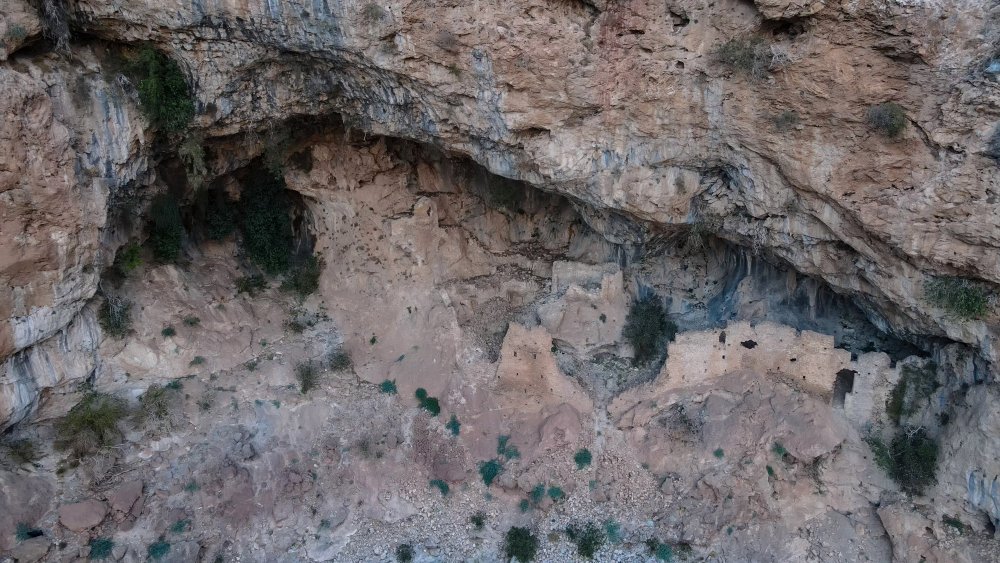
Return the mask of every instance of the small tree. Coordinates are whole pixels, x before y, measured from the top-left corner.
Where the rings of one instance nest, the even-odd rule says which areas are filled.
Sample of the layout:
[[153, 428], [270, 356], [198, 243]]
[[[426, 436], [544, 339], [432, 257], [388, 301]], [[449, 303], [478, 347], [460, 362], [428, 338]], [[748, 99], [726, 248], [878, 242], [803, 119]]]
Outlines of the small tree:
[[634, 352], [634, 363], [638, 365], [648, 362], [656, 357], [665, 347], [667, 341], [672, 339], [676, 333], [676, 326], [667, 319], [663, 306], [659, 299], [654, 296], [634, 301], [626, 318], [623, 335], [632, 345]]
[[536, 556], [538, 547], [538, 538], [527, 529], [520, 527], [511, 527], [505, 535], [504, 546], [504, 550], [507, 560], [513, 558], [521, 562], [526, 563], [534, 560]]
[[865, 113], [866, 122], [874, 129], [881, 134], [889, 138], [895, 138], [901, 135], [907, 126], [907, 121], [904, 109], [898, 104], [894, 102], [887, 102], [870, 106]]

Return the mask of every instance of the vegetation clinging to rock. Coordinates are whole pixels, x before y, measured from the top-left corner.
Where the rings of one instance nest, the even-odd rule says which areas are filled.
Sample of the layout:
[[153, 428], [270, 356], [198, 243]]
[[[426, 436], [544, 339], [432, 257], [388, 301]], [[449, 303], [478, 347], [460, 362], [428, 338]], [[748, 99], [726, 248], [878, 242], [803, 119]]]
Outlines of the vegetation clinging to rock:
[[175, 197], [168, 193], [158, 195], [154, 200], [150, 208], [151, 225], [149, 241], [155, 257], [162, 262], [172, 262], [177, 260], [180, 255], [184, 231], [180, 208]]
[[505, 535], [504, 544], [504, 551], [505, 555], [508, 560], [512, 558], [524, 563], [526, 563], [534, 560], [536, 556], [538, 547], [538, 538], [526, 528], [520, 527], [511, 527]]
[[753, 80], [763, 80], [770, 72], [779, 68], [788, 62], [788, 57], [786, 53], [775, 46], [768, 43], [761, 37], [751, 37], [747, 38], [735, 38], [728, 41], [720, 47], [716, 54], [720, 62], [746, 75]]
[[114, 296], [106, 296], [102, 304], [98, 314], [98, 320], [101, 327], [107, 334], [115, 338], [122, 338], [128, 334], [131, 330], [132, 323], [131, 312], [132, 303], [125, 299]]
[[876, 436], [869, 436], [866, 440], [873, 452], [875, 461], [905, 492], [915, 495], [923, 494], [924, 489], [935, 482], [938, 453], [938, 443], [921, 427], [903, 427], [898, 430], [888, 446]]
[[634, 301], [626, 318], [623, 335], [632, 345], [634, 352], [634, 363], [638, 365], [648, 362], [656, 357], [665, 347], [668, 340], [672, 340], [676, 333], [676, 325], [667, 319], [663, 306], [659, 299], [654, 296]]
[[57, 437], [55, 444], [57, 448], [70, 450], [74, 455], [84, 455], [114, 444], [122, 437], [117, 425], [127, 415], [128, 409], [124, 400], [110, 395], [94, 392], [90, 392], [55, 425]]
[[977, 319], [982, 317], [988, 312], [990, 297], [988, 290], [980, 283], [967, 279], [952, 277], [936, 277], [924, 284], [924, 294], [929, 303], [946, 310], [950, 314], [964, 320]]
[[869, 126], [881, 134], [889, 138], [895, 138], [901, 135], [906, 128], [907, 122], [904, 109], [898, 104], [894, 102], [887, 102], [871, 106], [866, 110], [865, 119]]
[[142, 110], [152, 124], [166, 131], [175, 132], [185, 129], [195, 114], [195, 108], [184, 75], [176, 61], [150, 47], [142, 47], [129, 62], [128, 69], [136, 83]]
[[292, 232], [290, 215], [291, 205], [285, 191], [284, 178], [262, 171], [246, 184], [240, 199], [244, 250], [250, 259], [268, 274], [279, 274], [288, 270], [292, 251]]
[[577, 545], [577, 553], [581, 556], [587, 559], [592, 559], [595, 554], [603, 545], [606, 539], [604, 530], [591, 521], [583, 525], [571, 524], [566, 530], [567, 536]]

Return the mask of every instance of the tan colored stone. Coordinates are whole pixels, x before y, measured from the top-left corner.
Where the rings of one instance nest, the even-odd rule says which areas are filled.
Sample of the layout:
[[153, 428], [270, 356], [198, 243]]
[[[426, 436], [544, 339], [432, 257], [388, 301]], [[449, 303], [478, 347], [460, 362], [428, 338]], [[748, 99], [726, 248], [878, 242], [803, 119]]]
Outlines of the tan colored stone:
[[77, 532], [82, 532], [90, 529], [100, 524], [103, 520], [107, 513], [107, 505], [102, 501], [94, 499], [84, 501], [72, 504], [64, 505], [59, 508], [59, 520], [62, 525], [71, 530]]
[[129, 513], [141, 495], [143, 490], [143, 482], [140, 480], [135, 480], [124, 483], [107, 496], [107, 500], [112, 510], [121, 513]]

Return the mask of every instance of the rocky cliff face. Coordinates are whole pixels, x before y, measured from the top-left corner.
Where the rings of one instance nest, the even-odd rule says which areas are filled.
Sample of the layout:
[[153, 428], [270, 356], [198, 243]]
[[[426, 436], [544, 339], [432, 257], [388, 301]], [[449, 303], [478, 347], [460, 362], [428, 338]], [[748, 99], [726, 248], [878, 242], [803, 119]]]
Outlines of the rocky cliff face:
[[[400, 541], [442, 538], [429, 557], [495, 557], [498, 527], [471, 544], [444, 534], [440, 527], [464, 524], [478, 491], [462, 491], [463, 512], [443, 519], [417, 517], [425, 477], [453, 483], [475, 481], [477, 464], [497, 455], [508, 463], [498, 495], [513, 503], [540, 482], [563, 480], [571, 502], [546, 501], [560, 527], [610, 507], [620, 521], [657, 521], [651, 533], [710, 557], [822, 560], [838, 558], [972, 560], [996, 547], [985, 537], [1000, 521], [993, 411], [999, 328], [993, 293], [1000, 282], [999, 9], [988, 0], [822, 2], [797, 0], [480, 2], [177, 1], [7, 0], [0, 20], [0, 286], [0, 427], [37, 439], [90, 388], [134, 397], [206, 363], [189, 383], [203, 396], [177, 399], [195, 430], [168, 429], [148, 442], [149, 427], [125, 438], [132, 447], [53, 486], [54, 457], [46, 457], [23, 485], [60, 504], [108, 494], [121, 470], [138, 471], [140, 501], [65, 536], [75, 546], [118, 532], [119, 558], [135, 558], [174, 522], [194, 517], [178, 506], [196, 467], [231, 476], [209, 487], [205, 534], [186, 535], [171, 557], [259, 557], [288, 550], [314, 560], [366, 557], [384, 531]], [[193, 207], [203, 186], [238, 198], [261, 162], [276, 159], [295, 202], [295, 240], [325, 262], [316, 295], [300, 303], [272, 291], [264, 299], [230, 294], [246, 263], [237, 241], [185, 240], [186, 265], [150, 265], [122, 285], [108, 276], [119, 247], [147, 236], [146, 207], [154, 194], [171, 192]], [[151, 127], [121, 60], [123, 50], [149, 45], [179, 64], [194, 100], [195, 118], [183, 134]], [[941, 444], [938, 480], [910, 509], [900, 488], [880, 475], [871, 439], [891, 441], [895, 425], [923, 428]], [[658, 295], [684, 332], [664, 367], [630, 368], [633, 349], [622, 333], [631, 300]], [[336, 352], [350, 355], [357, 382], [338, 380], [323, 391], [331, 401], [357, 395], [361, 406], [322, 413], [304, 397], [279, 395], [298, 365]], [[403, 398], [422, 388], [465, 425], [452, 443], [444, 426], [363, 386], [392, 380]], [[129, 295], [139, 322], [125, 341], [111, 339], [96, 323], [99, 295]], [[927, 294], [932, 283], [957, 279], [984, 298], [976, 315], [958, 315]], [[296, 528], [318, 525], [299, 509], [319, 489], [330, 493], [309, 505], [332, 533], [299, 538]], [[574, 474], [567, 458], [587, 446], [595, 452], [593, 474]], [[45, 542], [14, 543], [5, 535], [0, 547], [27, 561]], [[305, 450], [323, 452], [327, 473], [294, 467]], [[53, 527], [57, 512], [37, 506], [18, 517]], [[916, 372], [935, 374], [898, 391], [901, 413], [886, 413], [895, 391]], [[396, 475], [375, 453], [420, 467], [414, 475]], [[241, 382], [262, 357], [270, 363], [251, 392]], [[510, 435], [522, 455], [504, 459], [496, 433]], [[489, 515], [508, 525], [528, 517], [492, 507]], [[247, 548], [216, 541], [230, 523]], [[168, 336], [165, 330], [197, 316], [200, 328]], [[197, 183], [186, 146], [203, 150]], [[692, 512], [690, 520], [665, 516], [659, 505]], [[775, 441], [785, 444], [777, 462], [764, 456]], [[739, 418], [756, 417], [754, 424], [728, 434]], [[254, 530], [276, 524], [281, 531], [270, 539]], [[626, 545], [613, 559], [644, 557]], [[947, 519], [976, 534], [955, 537]], [[705, 506], [725, 504], [724, 523]], [[564, 558], [560, 547], [544, 548], [546, 558]], [[358, 411], [379, 413], [357, 427]]]

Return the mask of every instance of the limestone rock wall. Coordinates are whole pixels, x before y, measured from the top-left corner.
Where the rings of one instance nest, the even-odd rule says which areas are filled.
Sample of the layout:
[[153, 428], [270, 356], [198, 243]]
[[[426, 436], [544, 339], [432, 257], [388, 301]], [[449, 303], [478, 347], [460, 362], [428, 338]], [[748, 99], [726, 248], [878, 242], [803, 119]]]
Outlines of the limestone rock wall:
[[[363, 131], [428, 141], [471, 156], [494, 172], [659, 224], [695, 223], [702, 215], [721, 216], [720, 235], [768, 251], [843, 291], [857, 295], [883, 327], [941, 335], [982, 346], [987, 357], [996, 357], [994, 321], [958, 323], [922, 300], [922, 283], [929, 274], [962, 275], [1000, 282], [997, 187], [1000, 171], [984, 153], [997, 116], [997, 85], [989, 71], [990, 45], [999, 32], [987, 0], [916, 3], [876, 0], [842, 3], [729, 0], [708, 5], [685, 1], [585, 3], [521, 2], [466, 4], [389, 2], [336, 4], [295, 1], [277, 3], [101, 2], [82, 0], [70, 4], [80, 32], [115, 41], [152, 41], [181, 61], [196, 87], [201, 125], [216, 133], [232, 132], [293, 115], [338, 112]], [[785, 63], [759, 81], [719, 64], [715, 53], [728, 38], [758, 35]], [[868, 106], [894, 100], [906, 108], [908, 127], [898, 140], [883, 139], [863, 122]], [[781, 115], [792, 116], [787, 127], [775, 123]]]

